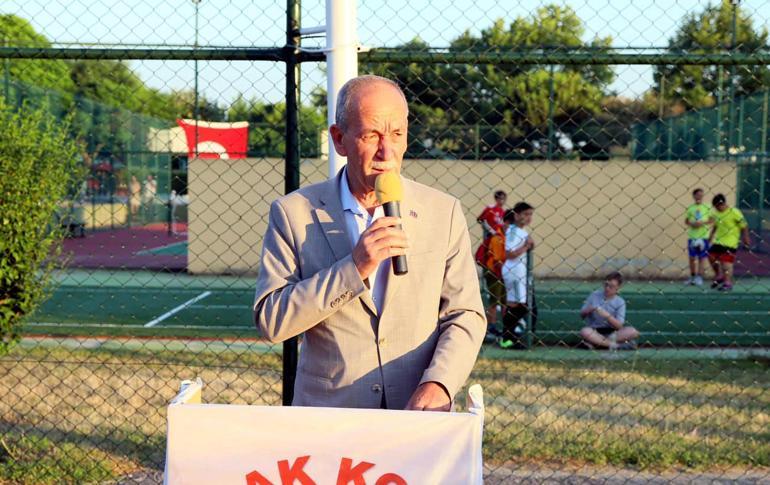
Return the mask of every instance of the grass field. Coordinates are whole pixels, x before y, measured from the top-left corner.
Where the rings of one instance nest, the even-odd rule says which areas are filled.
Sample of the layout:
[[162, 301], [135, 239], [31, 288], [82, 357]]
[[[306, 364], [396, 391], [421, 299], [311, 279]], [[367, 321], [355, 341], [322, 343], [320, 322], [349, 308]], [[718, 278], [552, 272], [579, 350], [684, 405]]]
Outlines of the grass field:
[[[601, 353], [559, 348], [514, 352], [485, 347], [469, 381], [483, 385], [487, 409], [484, 450], [487, 473], [503, 476], [516, 469], [562, 470], [570, 466], [613, 466], [630, 472], [671, 472], [688, 473], [736, 469], [770, 478], [770, 352], [759, 350], [644, 350], [634, 353]], [[199, 376], [204, 380], [204, 403], [275, 405], [280, 402], [280, 354], [255, 342], [178, 342], [166, 340], [64, 339], [27, 339], [11, 354], [0, 358], [0, 432], [6, 443], [0, 450], [0, 483], [60, 483], [62, 477], [81, 477], [83, 482], [98, 482], [140, 469], [162, 469], [164, 457], [165, 408], [181, 379]]]
[[[534, 483], [572, 467], [609, 467], [626, 477], [708, 472], [717, 477], [726, 470], [770, 480], [770, 297], [770, 280], [741, 280], [733, 293], [723, 294], [670, 282], [629, 282], [621, 291], [628, 303], [628, 321], [641, 330], [643, 347], [635, 352], [588, 352], [564, 346], [575, 342], [580, 323], [576, 314], [586, 295], [599, 286], [597, 282], [537, 281], [539, 317], [533, 350], [507, 351], [485, 345], [470, 380], [484, 386], [487, 406], [484, 449], [487, 477], [500, 482], [530, 480]], [[58, 275], [60, 285], [46, 304], [25, 324], [23, 345], [0, 359], [0, 437], [0, 483], [59, 483], [61, 476], [76, 477], [78, 482], [102, 482], [139, 469], [162, 470], [164, 456], [165, 408], [181, 379], [200, 376], [205, 383], [204, 402], [268, 405], [281, 403], [281, 348], [260, 341], [252, 323], [253, 278], [225, 277], [197, 277], [184, 274], [119, 271], [70, 271]]]
[[[197, 277], [184, 274], [108, 271], [71, 271], [60, 275], [60, 285], [53, 295], [29, 321], [24, 329], [26, 334], [198, 337], [257, 337], [252, 321], [251, 307], [253, 299], [254, 279], [250, 277]], [[665, 281], [642, 282], [630, 281], [621, 292], [628, 304], [628, 321], [642, 332], [640, 343], [659, 346], [770, 346], [770, 279], [741, 280], [733, 292], [725, 294]], [[547, 345], [574, 344], [581, 324], [577, 314], [587, 294], [599, 286], [594, 282], [544, 280], [536, 283], [539, 314], [535, 341]]]

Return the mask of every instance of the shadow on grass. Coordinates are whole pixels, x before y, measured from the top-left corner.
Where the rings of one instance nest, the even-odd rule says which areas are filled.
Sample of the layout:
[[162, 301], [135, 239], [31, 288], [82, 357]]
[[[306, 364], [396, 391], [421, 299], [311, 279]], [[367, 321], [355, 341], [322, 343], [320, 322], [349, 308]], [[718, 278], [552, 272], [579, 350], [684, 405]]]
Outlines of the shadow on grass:
[[0, 452], [0, 482], [21, 483], [90, 483], [111, 479], [137, 468], [149, 468], [162, 470], [165, 458], [165, 436], [150, 436], [118, 430], [104, 430], [86, 433], [59, 430], [52, 428], [47, 429], [0, 420], [0, 433], [5, 437], [4, 456]]

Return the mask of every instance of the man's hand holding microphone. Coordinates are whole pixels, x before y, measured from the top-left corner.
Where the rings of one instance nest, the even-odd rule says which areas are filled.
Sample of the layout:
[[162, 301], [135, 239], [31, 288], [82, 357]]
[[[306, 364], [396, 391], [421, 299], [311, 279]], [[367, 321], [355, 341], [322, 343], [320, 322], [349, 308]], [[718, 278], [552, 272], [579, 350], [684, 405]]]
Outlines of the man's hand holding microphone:
[[385, 216], [374, 221], [361, 235], [352, 253], [353, 260], [362, 279], [366, 279], [379, 265], [383, 261], [389, 257], [393, 257], [393, 270], [396, 275], [407, 273], [406, 252], [408, 245], [407, 237], [401, 226], [401, 221], [399, 205], [403, 195], [403, 191], [399, 175], [394, 172], [385, 172], [377, 177], [375, 190], [378, 200], [383, 206]]
[[401, 228], [401, 218], [384, 216], [374, 221], [361, 235], [352, 253], [353, 260], [360, 275], [363, 280], [367, 279], [375, 269], [379, 266], [381, 262], [390, 257], [405, 255], [408, 244], [406, 234]]

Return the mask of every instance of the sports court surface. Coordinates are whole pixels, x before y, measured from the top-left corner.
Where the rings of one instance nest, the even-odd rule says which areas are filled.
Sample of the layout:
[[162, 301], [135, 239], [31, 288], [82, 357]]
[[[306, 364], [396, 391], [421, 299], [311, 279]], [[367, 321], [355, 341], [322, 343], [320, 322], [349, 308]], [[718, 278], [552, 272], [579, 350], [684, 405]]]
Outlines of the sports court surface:
[[[25, 334], [68, 336], [137, 336], [211, 338], [258, 338], [251, 315], [255, 281], [253, 277], [193, 276], [183, 273], [113, 270], [71, 270], [57, 275], [60, 284], [51, 297], [26, 323]], [[770, 279], [741, 279], [732, 293], [720, 293], [704, 288], [685, 286], [678, 282], [651, 281], [647, 282], [629, 281], [620, 292], [628, 304], [628, 323], [638, 328], [642, 334], [639, 344], [661, 346], [770, 346]], [[599, 288], [599, 282], [581, 282], [565, 280], [542, 280], [535, 283], [539, 313], [535, 340], [546, 345], [575, 344], [580, 326], [578, 311], [588, 293]]]

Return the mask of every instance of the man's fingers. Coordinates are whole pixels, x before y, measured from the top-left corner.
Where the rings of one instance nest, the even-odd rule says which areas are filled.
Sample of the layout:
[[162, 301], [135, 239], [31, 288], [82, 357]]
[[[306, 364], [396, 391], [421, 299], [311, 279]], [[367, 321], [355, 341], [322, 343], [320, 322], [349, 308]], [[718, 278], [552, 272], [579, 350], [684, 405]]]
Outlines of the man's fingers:
[[416, 407], [416, 400], [414, 394], [409, 400], [405, 406], [405, 410], [421, 410]]
[[382, 228], [369, 232], [364, 236], [366, 241], [370, 243], [375, 243], [379, 242], [384, 239], [389, 238], [393, 238], [399, 240], [403, 243], [407, 242], [406, 234], [403, 230], [392, 227], [385, 227], [387, 228]]
[[367, 231], [373, 231], [382, 228], [387, 227], [391, 227], [396, 226], [402, 223], [401, 218], [397, 217], [385, 216], [377, 219], [370, 225]]
[[392, 247], [395, 248], [408, 248], [409, 244], [405, 234], [401, 231], [393, 230], [398, 232], [382, 232], [382, 231], [368, 235], [362, 242], [368, 249], [373, 254], [379, 253], [383, 249]]

